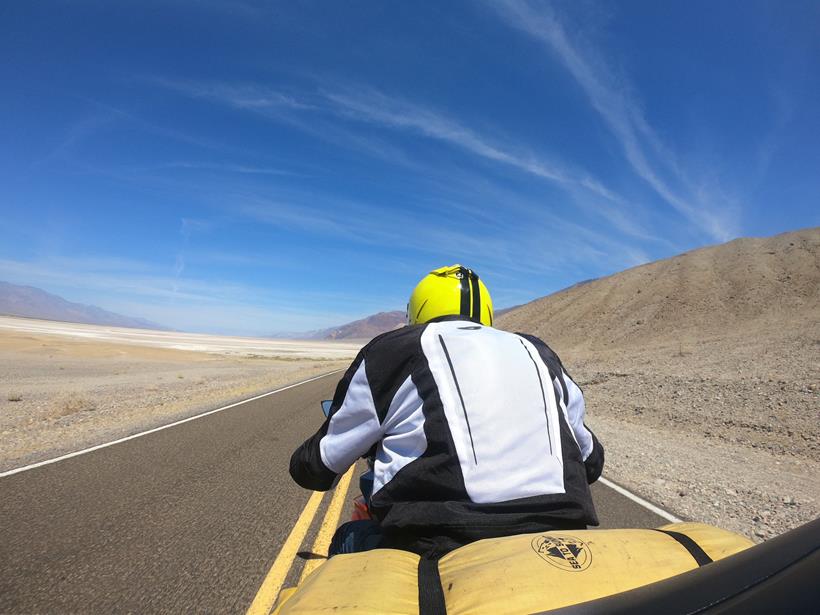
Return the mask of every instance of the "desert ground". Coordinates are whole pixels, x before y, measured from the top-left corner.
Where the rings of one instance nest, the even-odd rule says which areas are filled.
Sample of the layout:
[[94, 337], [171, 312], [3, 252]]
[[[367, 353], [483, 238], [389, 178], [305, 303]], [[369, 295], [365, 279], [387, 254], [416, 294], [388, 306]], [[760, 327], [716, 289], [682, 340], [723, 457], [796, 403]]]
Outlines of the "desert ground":
[[628, 352], [562, 352], [565, 365], [584, 391], [588, 409], [588, 423], [606, 447], [605, 476], [653, 500], [682, 517], [714, 524], [746, 535], [758, 542], [820, 517], [820, 374], [817, 366], [818, 340], [794, 339], [789, 347], [759, 338], [750, 344], [748, 339], [722, 336], [713, 339]]
[[352, 343], [256, 339], [112, 328], [0, 316], [0, 472], [130, 434], [314, 376], [346, 367], [361, 345]]

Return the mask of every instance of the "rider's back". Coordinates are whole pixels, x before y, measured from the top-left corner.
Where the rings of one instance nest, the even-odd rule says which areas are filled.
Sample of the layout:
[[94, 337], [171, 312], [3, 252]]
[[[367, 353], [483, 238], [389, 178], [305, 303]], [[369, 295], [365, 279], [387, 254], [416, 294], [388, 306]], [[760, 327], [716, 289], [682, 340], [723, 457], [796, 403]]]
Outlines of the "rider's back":
[[423, 553], [439, 553], [477, 539], [553, 529], [579, 528], [598, 523], [588, 487], [601, 474], [604, 450], [583, 422], [585, 409], [582, 392], [565, 371], [558, 356], [542, 341], [531, 336], [493, 329], [493, 308], [489, 291], [474, 271], [459, 264], [432, 270], [415, 287], [406, 306], [409, 326], [377, 336], [361, 350], [337, 387], [326, 423], [292, 455], [290, 473], [302, 487], [325, 490], [362, 455], [374, 457], [374, 489], [370, 507], [385, 536], [382, 546], [397, 546]]
[[598, 523], [589, 493], [581, 447], [589, 458], [594, 440], [581, 423], [581, 432], [572, 428], [571, 380], [566, 376], [556, 355], [541, 341], [452, 317], [383, 334], [365, 347], [340, 384], [327, 431], [319, 443], [322, 460], [335, 472], [343, 471], [375, 442], [374, 487], [371, 508], [387, 535], [405, 547], [424, 552], [433, 543], [453, 547], [480, 538], [549, 529], [585, 526]]

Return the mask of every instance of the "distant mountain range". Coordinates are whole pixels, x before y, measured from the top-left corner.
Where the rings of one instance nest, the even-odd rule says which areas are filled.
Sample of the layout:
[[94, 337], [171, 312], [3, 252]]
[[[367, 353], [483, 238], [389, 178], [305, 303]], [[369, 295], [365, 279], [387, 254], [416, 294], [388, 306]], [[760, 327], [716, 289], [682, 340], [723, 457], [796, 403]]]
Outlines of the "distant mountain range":
[[[406, 324], [406, 312], [402, 310], [381, 312], [349, 323], [321, 330], [297, 333], [274, 334], [270, 337], [297, 339], [335, 340], [368, 340], [382, 333], [399, 328]], [[495, 310], [493, 315], [497, 318], [517, 309], [523, 306], [518, 305]], [[565, 291], [595, 281], [591, 279], [582, 281], [559, 292]]]
[[[92, 305], [87, 305], [71, 302], [35, 287], [18, 285], [0, 281], [0, 315], [7, 315], [96, 325], [163, 330], [168, 328], [144, 319], [117, 314]], [[382, 333], [402, 327], [406, 322], [406, 314], [404, 310], [384, 311], [347, 323], [324, 329], [298, 333], [276, 333], [269, 336], [274, 338], [324, 340], [368, 340]], [[495, 317], [499, 317], [523, 307], [519, 305], [495, 310]], [[593, 280], [585, 280], [561, 292], [586, 284]]]
[[399, 328], [406, 323], [406, 312], [396, 311], [382, 312], [348, 323], [325, 329], [300, 333], [273, 334], [269, 337], [280, 338], [326, 340], [368, 340], [382, 333]]
[[92, 305], [87, 305], [71, 302], [35, 287], [16, 285], [0, 281], [0, 314], [7, 315], [87, 324], [133, 328], [167, 330], [167, 328], [147, 320], [114, 313]]
[[[381, 312], [352, 322], [321, 330], [298, 333], [275, 334], [270, 337], [280, 338], [327, 340], [369, 340], [378, 335], [401, 327], [406, 324], [406, 311], [395, 311]], [[520, 306], [495, 311], [497, 317]]]
[[406, 313], [402, 311], [381, 312], [340, 326], [319, 331], [315, 334], [317, 339], [333, 340], [350, 339], [370, 339], [384, 332], [402, 327], [406, 322]]

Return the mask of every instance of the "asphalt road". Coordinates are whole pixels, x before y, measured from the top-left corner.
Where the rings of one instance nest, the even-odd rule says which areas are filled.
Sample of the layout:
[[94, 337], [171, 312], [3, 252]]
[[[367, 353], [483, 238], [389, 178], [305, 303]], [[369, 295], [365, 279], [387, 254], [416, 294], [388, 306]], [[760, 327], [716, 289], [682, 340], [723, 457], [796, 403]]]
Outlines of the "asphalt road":
[[[321, 422], [319, 401], [332, 395], [338, 373], [199, 419], [122, 443], [0, 479], [0, 613], [67, 612], [98, 613], [125, 612], [245, 612], [311, 494], [291, 482], [287, 470], [290, 454]], [[595, 484], [593, 492], [603, 527], [655, 527], [668, 522], [603, 485]], [[322, 518], [321, 510], [302, 543], [308, 551]], [[301, 563], [299, 555], [285, 585], [296, 584]], [[346, 505], [341, 521], [350, 515]]]

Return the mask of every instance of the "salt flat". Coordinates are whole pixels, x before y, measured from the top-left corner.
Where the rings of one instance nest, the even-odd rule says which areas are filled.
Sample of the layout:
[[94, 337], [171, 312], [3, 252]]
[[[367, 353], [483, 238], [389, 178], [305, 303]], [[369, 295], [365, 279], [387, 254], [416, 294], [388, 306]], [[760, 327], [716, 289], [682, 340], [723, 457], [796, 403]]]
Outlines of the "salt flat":
[[360, 344], [315, 341], [275, 340], [116, 328], [0, 316], [0, 470], [6, 470], [147, 429], [317, 375], [345, 368], [359, 350]]
[[272, 357], [279, 356], [337, 358], [349, 358], [357, 352], [362, 344], [330, 341], [288, 340], [227, 336], [102, 326], [41, 320], [0, 315], [0, 331], [63, 336], [103, 342], [120, 343], [198, 352], [205, 352], [225, 355], [258, 356]]

